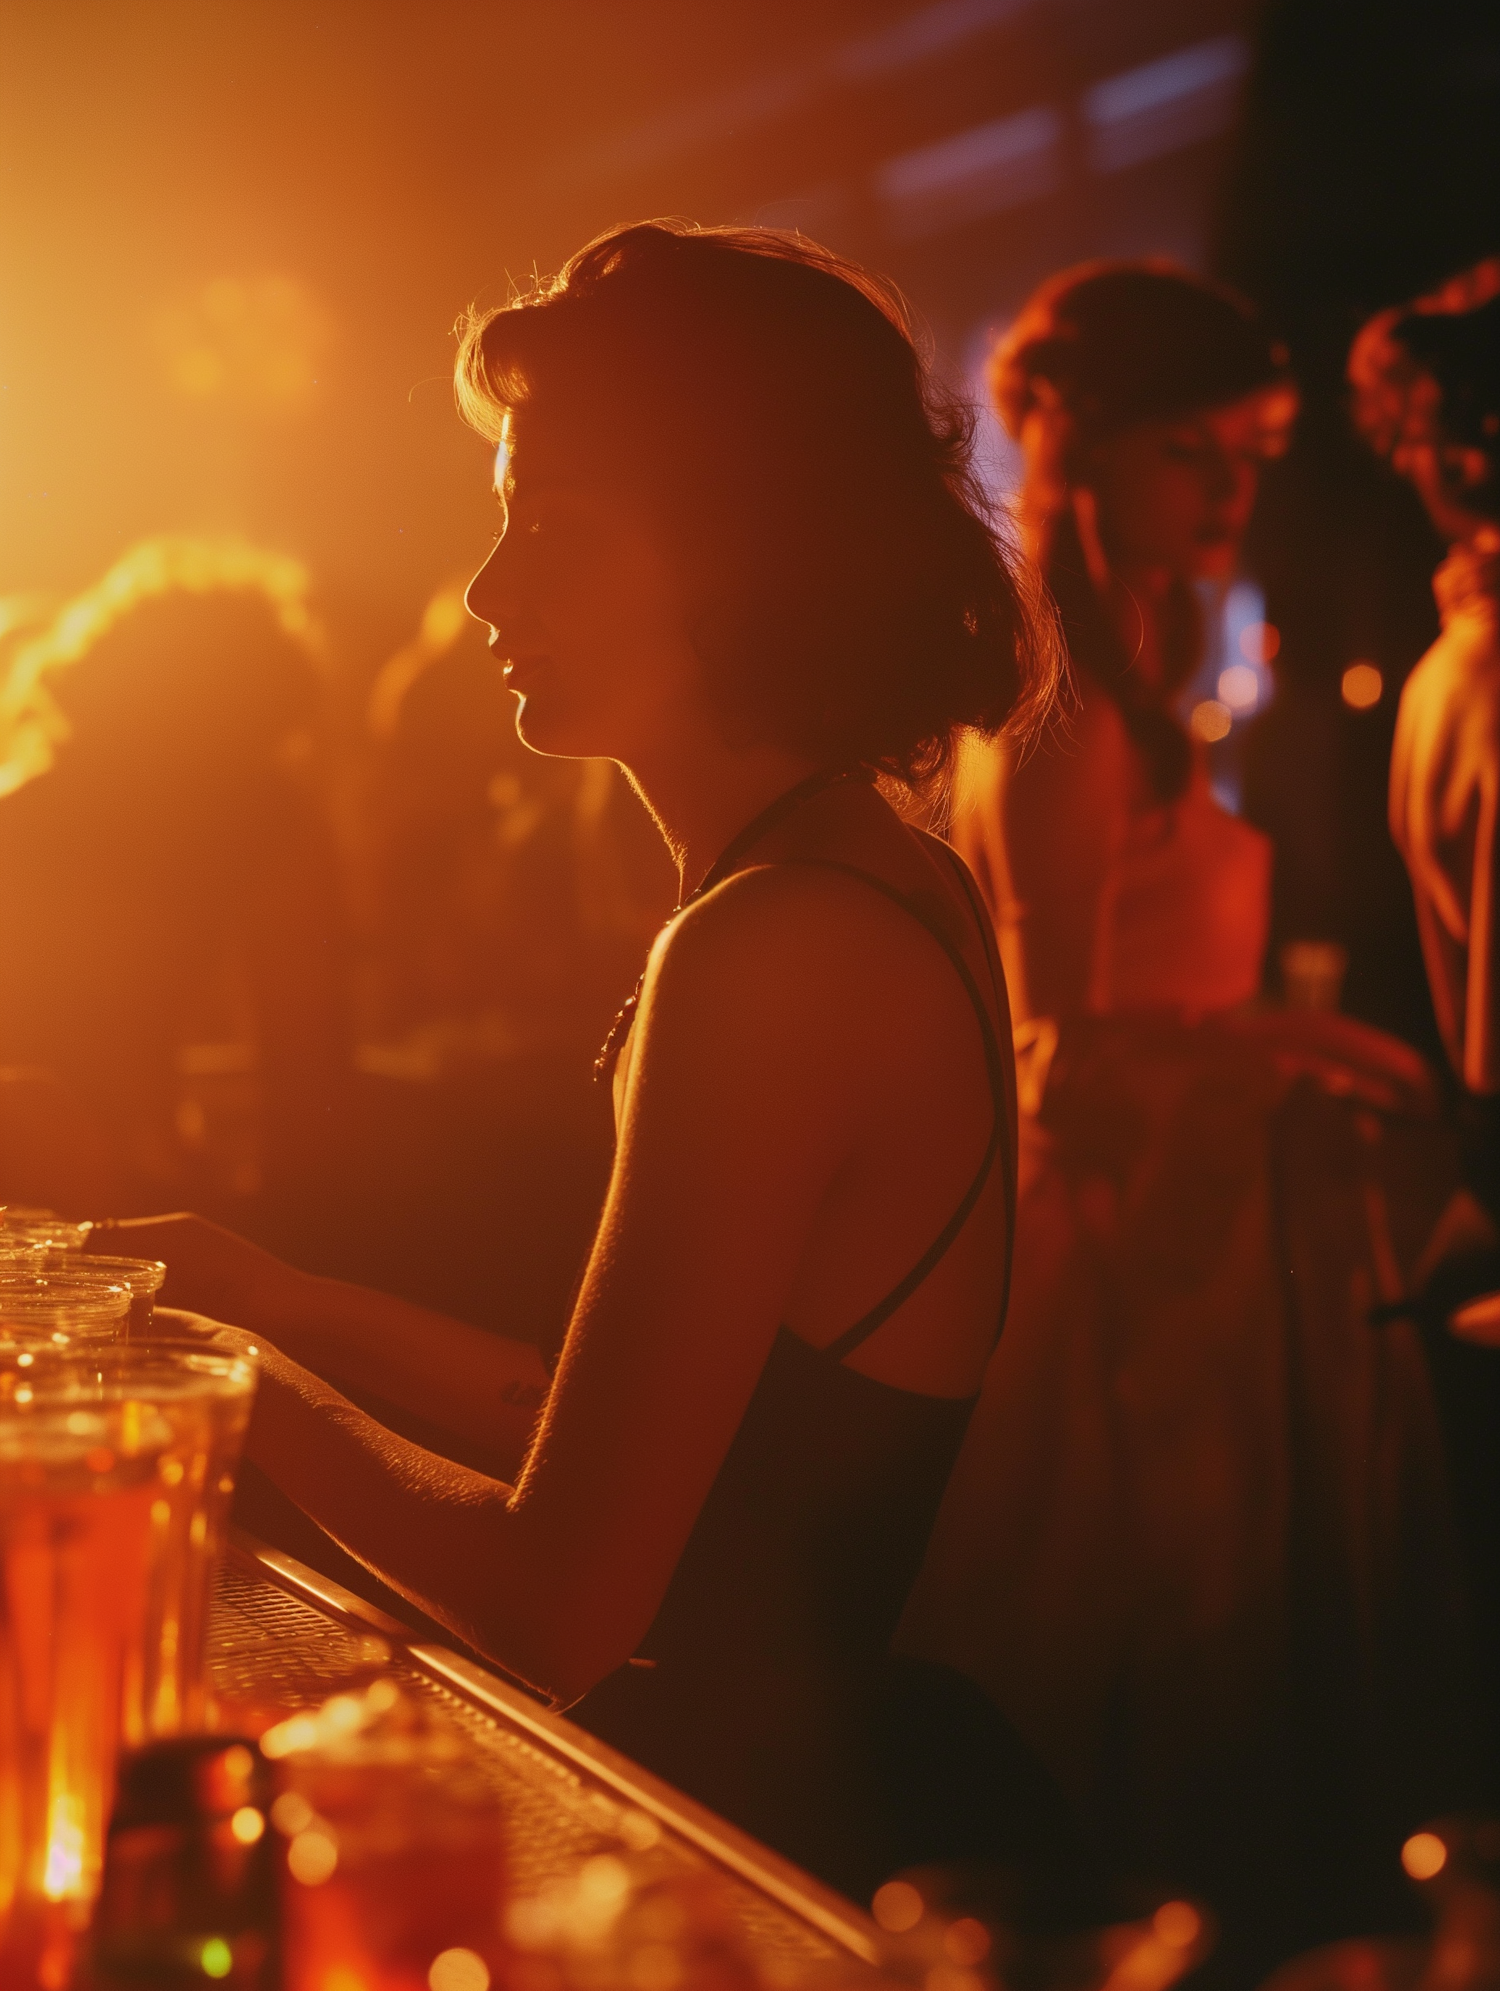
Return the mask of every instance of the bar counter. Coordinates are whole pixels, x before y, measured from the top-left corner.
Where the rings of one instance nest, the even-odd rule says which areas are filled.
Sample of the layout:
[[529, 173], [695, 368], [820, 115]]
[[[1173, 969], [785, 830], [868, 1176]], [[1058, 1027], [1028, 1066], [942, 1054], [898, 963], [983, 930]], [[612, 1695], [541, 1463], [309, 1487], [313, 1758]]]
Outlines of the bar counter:
[[418, 1700], [438, 1704], [469, 1736], [476, 1759], [503, 1799], [512, 1885], [529, 1894], [575, 1872], [583, 1860], [619, 1839], [621, 1823], [629, 1812], [646, 1813], [661, 1830], [664, 1853], [687, 1870], [713, 1869], [734, 1905], [747, 1946], [774, 1982], [838, 1973], [857, 1980], [880, 1956], [881, 1932], [850, 1902], [467, 1657], [417, 1634], [324, 1576], [243, 1534], [236, 1534], [219, 1577], [209, 1635], [209, 1662], [215, 1692], [225, 1703], [293, 1710], [312, 1707], [377, 1665]]

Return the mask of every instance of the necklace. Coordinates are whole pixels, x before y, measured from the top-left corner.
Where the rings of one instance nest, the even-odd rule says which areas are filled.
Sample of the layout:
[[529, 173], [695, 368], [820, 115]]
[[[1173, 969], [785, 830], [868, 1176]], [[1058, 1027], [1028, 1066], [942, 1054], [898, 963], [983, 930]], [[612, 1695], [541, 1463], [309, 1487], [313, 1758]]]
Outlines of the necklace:
[[[818, 770], [770, 803], [728, 843], [694, 890], [675, 907], [660, 931], [666, 932], [682, 913], [726, 879], [763, 837], [821, 792], [850, 777], [852, 769]], [[646, 975], [644, 967], [633, 991], [616, 1014], [594, 1066], [595, 1083], [610, 1082], [639, 1005]]]

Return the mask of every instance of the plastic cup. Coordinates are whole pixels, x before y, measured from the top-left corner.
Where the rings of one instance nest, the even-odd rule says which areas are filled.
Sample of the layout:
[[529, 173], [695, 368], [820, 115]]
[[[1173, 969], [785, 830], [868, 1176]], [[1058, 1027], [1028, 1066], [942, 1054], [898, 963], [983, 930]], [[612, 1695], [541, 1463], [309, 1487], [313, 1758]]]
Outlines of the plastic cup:
[[64, 1363], [32, 1356], [36, 1380], [23, 1368], [9, 1370], [0, 1400], [0, 1867], [0, 1983], [58, 1990], [67, 1982], [73, 1951], [98, 1887], [122, 1713], [121, 1680], [141, 1647], [161, 1464], [171, 1453], [173, 1425], [149, 1404], [119, 1393], [78, 1391]]
[[171, 1426], [171, 1442], [160, 1460], [158, 1493], [151, 1510], [152, 1532], [144, 1624], [138, 1661], [125, 1675], [122, 1733], [132, 1747], [210, 1726], [211, 1706], [206, 1667], [206, 1636], [214, 1575], [223, 1550], [236, 1473], [250, 1417], [258, 1374], [255, 1358], [217, 1349], [199, 1338], [154, 1336], [121, 1344], [76, 1343], [65, 1359], [83, 1387], [111, 1398], [124, 1395], [148, 1405]]
[[284, 1991], [324, 1991], [343, 1973], [365, 1991], [405, 1991], [422, 1986], [481, 1987], [502, 1981], [505, 1880], [505, 1822], [498, 1794], [476, 1765], [462, 1733], [407, 1698], [389, 1678], [375, 1680], [362, 1694], [338, 1694], [313, 1713], [294, 1716], [264, 1734], [260, 1746], [281, 1772], [282, 1791], [271, 1811], [280, 1849]]
[[125, 1285], [75, 1279], [55, 1273], [25, 1271], [0, 1266], [0, 1344], [11, 1341], [63, 1349], [85, 1341], [124, 1340], [133, 1296]]
[[53, 1217], [49, 1214], [6, 1212], [0, 1213], [0, 1246], [9, 1243], [21, 1246], [28, 1244], [69, 1253], [82, 1252], [95, 1227], [91, 1222], [75, 1222]]
[[131, 1296], [126, 1338], [137, 1338], [151, 1332], [156, 1297], [166, 1277], [167, 1267], [162, 1261], [88, 1253], [66, 1254], [48, 1250], [42, 1270], [45, 1276], [59, 1276], [78, 1283], [96, 1283], [101, 1286], [124, 1286]]

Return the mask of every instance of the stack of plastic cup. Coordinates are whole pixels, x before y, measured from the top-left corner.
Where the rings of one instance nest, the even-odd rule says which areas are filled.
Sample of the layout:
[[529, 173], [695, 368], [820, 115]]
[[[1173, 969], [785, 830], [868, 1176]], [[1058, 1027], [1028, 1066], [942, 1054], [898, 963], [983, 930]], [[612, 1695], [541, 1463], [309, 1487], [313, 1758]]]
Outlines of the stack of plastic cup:
[[81, 1252], [94, 1228], [91, 1223], [66, 1220], [46, 1211], [6, 1209], [0, 1212], [0, 1252], [38, 1248], [54, 1251]]
[[82, 1342], [125, 1340], [133, 1295], [122, 1283], [71, 1277], [62, 1272], [35, 1271], [11, 1263], [0, 1265], [0, 1344], [45, 1345], [60, 1349]]
[[41, 1269], [43, 1277], [60, 1279], [77, 1285], [124, 1286], [132, 1296], [127, 1331], [129, 1339], [148, 1335], [152, 1327], [156, 1297], [166, 1277], [167, 1267], [162, 1261], [81, 1252], [71, 1253], [48, 1250], [43, 1255]]

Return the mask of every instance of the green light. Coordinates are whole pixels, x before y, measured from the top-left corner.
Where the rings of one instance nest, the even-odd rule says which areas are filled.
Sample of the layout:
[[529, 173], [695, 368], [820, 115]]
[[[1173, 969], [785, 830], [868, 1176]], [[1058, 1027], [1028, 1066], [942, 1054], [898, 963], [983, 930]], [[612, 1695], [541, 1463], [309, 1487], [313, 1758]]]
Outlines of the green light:
[[204, 1974], [213, 1979], [221, 1979], [228, 1976], [233, 1967], [233, 1956], [230, 1946], [223, 1938], [215, 1936], [205, 1942], [199, 1955], [199, 1962]]

